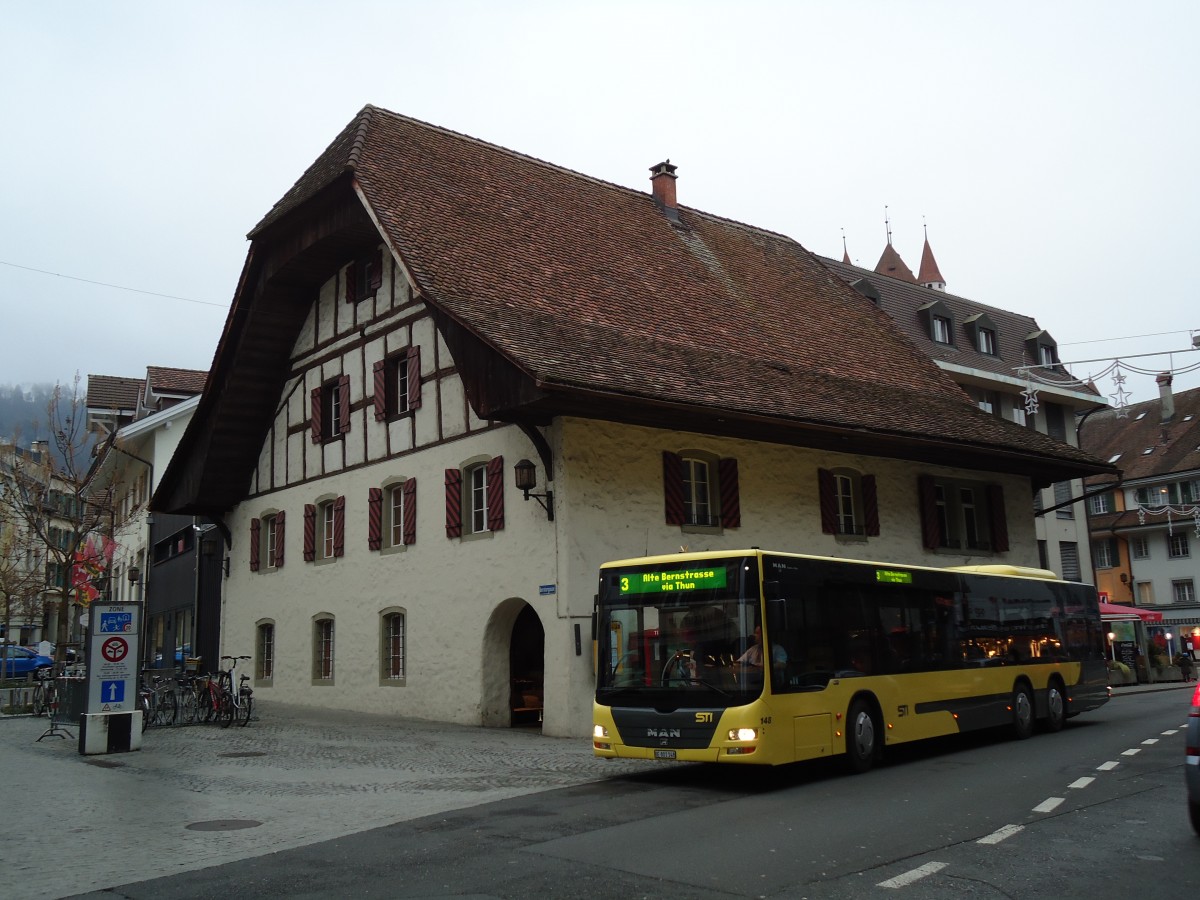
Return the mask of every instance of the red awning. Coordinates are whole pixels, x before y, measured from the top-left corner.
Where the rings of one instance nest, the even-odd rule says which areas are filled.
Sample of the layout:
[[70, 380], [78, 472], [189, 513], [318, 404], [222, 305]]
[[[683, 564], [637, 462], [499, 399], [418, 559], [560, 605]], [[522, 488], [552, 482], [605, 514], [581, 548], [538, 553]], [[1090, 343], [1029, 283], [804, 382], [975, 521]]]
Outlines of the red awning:
[[1101, 602], [1099, 605], [1101, 614], [1103, 620], [1132, 620], [1139, 619], [1146, 623], [1162, 623], [1162, 614], [1158, 612], [1129, 606], [1105, 603]]

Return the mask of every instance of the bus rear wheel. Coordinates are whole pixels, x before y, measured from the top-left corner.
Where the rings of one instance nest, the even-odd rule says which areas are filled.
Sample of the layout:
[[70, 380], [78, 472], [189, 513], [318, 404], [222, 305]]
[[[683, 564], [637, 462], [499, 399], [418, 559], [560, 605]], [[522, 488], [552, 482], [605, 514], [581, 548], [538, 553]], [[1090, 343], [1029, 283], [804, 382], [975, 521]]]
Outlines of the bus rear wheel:
[[877, 725], [877, 720], [869, 703], [860, 698], [853, 702], [847, 716], [846, 751], [846, 763], [852, 773], [863, 773], [871, 769], [881, 756], [881, 733]]
[[1065, 726], [1067, 703], [1064, 687], [1061, 682], [1052, 678], [1047, 689], [1047, 715], [1044, 721], [1045, 730], [1052, 733], [1060, 731]]
[[1023, 683], [1017, 685], [1014, 690], [1011, 703], [1013, 717], [1012, 721], [1014, 733], [1017, 739], [1026, 739], [1032, 736], [1034, 728], [1035, 714], [1033, 700], [1029, 687]]

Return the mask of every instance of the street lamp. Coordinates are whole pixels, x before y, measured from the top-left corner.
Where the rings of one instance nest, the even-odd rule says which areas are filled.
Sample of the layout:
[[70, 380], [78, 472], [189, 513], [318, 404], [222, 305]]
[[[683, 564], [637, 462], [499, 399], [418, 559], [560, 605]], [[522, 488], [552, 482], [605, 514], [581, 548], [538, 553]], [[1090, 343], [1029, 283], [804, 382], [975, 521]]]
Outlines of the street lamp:
[[1111, 657], [1114, 662], [1116, 661], [1115, 652], [1115, 632], [1109, 631], [1107, 636], [1110, 646]]

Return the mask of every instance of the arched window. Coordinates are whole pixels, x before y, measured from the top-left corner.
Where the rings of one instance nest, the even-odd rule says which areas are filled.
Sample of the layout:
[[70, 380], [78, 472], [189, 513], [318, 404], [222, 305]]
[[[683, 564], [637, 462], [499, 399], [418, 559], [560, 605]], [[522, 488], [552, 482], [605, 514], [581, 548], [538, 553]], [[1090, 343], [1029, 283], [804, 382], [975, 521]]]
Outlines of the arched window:
[[313, 618], [313, 684], [332, 684], [334, 677], [334, 617], [327, 613], [321, 613]]
[[380, 673], [381, 683], [392, 685], [404, 685], [406, 678], [406, 668], [407, 614], [403, 608], [393, 607], [381, 611], [380, 626]]

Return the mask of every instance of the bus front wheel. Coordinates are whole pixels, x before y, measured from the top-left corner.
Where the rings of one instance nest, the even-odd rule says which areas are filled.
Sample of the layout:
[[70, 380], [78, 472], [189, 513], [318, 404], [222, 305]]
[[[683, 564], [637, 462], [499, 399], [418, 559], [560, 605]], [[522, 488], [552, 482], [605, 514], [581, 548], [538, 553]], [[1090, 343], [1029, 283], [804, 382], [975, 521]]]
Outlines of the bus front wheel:
[[847, 717], [846, 756], [847, 765], [853, 773], [862, 773], [868, 771], [881, 757], [881, 733], [877, 725], [877, 720], [869, 703], [860, 698], [852, 703]]
[[1033, 733], [1035, 717], [1033, 699], [1029, 687], [1024, 684], [1018, 684], [1014, 690], [1011, 703], [1012, 709], [1014, 734], [1019, 740], [1029, 738]]

